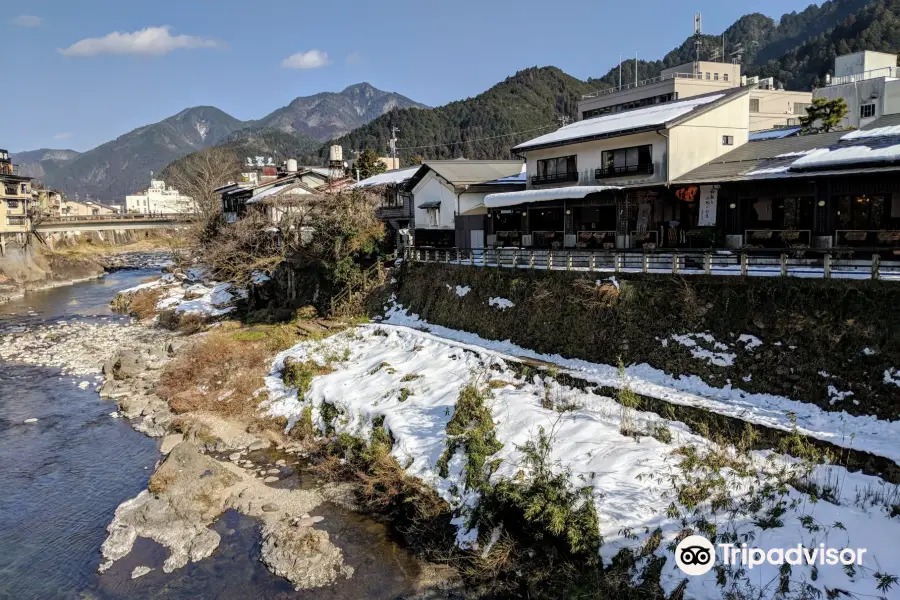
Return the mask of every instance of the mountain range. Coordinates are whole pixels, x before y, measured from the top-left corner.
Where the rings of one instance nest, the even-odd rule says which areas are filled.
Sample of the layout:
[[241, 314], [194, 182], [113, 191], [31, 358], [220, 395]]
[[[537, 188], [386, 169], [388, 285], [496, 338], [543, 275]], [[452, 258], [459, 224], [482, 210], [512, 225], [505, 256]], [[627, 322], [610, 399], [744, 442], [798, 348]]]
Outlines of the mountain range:
[[[400, 128], [399, 152], [402, 164], [433, 158], [508, 158], [513, 145], [557, 127], [564, 120], [577, 118], [577, 103], [582, 94], [616, 85], [621, 74], [618, 64], [601, 76], [582, 81], [554, 67], [533, 67], [519, 72], [478, 95], [430, 109], [398, 94], [380, 91], [365, 83], [350, 87], [339, 93], [324, 93], [298, 99], [259, 120], [242, 122], [210, 107], [192, 109], [81, 154], [46, 149], [13, 157], [24, 168], [42, 172], [47, 185], [113, 199], [144, 186], [149, 169], [157, 169], [191, 152], [216, 144], [228, 147], [240, 156], [257, 154], [299, 157], [304, 164], [321, 164], [331, 143], [343, 145], [346, 155], [369, 148], [385, 153], [393, 126]], [[806, 90], [820, 85], [831, 68], [837, 55], [865, 49], [897, 53], [900, 49], [900, 0], [831, 0], [774, 19], [759, 13], [743, 15], [720, 35], [700, 35], [699, 56], [703, 60], [741, 57], [744, 74], [773, 77], [788, 89]], [[656, 77], [663, 69], [695, 60], [698, 41], [692, 35], [657, 61], [626, 61], [620, 66], [623, 81]]]
[[425, 107], [401, 95], [378, 90], [366, 82], [348, 87], [339, 93], [322, 93], [307, 97], [302, 97], [258, 120], [242, 121], [214, 107], [205, 106], [189, 108], [157, 123], [138, 128], [84, 153], [65, 150], [44, 149], [13, 154], [12, 161], [19, 165], [20, 173], [37, 178], [47, 187], [63, 190], [69, 197], [93, 198], [101, 201], [120, 202], [127, 195], [148, 187], [151, 171], [158, 173], [172, 162], [190, 153], [215, 145], [227, 145], [237, 152], [275, 154], [282, 157], [299, 155], [313, 151], [329, 138], [341, 135], [394, 108]]

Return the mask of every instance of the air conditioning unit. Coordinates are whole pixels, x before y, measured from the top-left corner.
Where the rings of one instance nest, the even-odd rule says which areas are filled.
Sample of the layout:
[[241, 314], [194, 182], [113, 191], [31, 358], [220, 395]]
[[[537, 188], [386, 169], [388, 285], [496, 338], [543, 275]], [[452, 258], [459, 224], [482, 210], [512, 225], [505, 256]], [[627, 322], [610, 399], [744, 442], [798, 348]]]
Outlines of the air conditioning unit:
[[745, 84], [747, 85], [758, 84], [760, 80], [758, 76], [751, 76], [745, 78]]

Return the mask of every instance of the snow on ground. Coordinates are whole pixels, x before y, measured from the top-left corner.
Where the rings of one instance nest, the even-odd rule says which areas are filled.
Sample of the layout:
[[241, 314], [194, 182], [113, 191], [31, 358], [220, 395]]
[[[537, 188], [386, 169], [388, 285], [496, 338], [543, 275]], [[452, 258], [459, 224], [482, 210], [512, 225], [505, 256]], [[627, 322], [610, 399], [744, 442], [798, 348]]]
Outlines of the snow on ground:
[[[494, 345], [457, 331], [470, 344], [448, 339], [448, 330], [436, 330], [441, 336], [397, 325], [365, 325], [319, 342], [304, 342], [278, 355], [265, 382], [270, 398], [264, 406], [271, 415], [287, 417], [291, 426], [300, 418], [304, 406], [312, 406], [314, 423], [322, 429], [322, 403], [327, 401], [342, 411], [333, 424], [337, 431], [368, 437], [372, 419], [381, 416], [395, 441], [392, 453], [408, 473], [429, 484], [458, 511], [459, 543], [474, 543], [475, 532], [467, 531], [466, 516], [479, 497], [463, 488], [464, 456], [459, 451], [450, 462], [449, 477], [441, 477], [435, 465], [446, 447], [446, 427], [462, 388], [473, 381], [494, 388], [489, 404], [502, 449], [493, 457], [502, 461], [492, 479], [513, 478], [522, 466], [521, 445], [536, 438], [541, 427], [552, 433], [555, 468], [569, 470], [569, 481], [573, 487], [592, 486], [603, 544], [600, 555], [606, 565], [623, 548], [639, 549], [652, 530], [659, 528], [664, 538], [656, 553], [667, 558], [661, 582], [667, 595], [687, 578], [686, 598], [722, 598], [714, 570], [703, 576], [686, 578], [675, 565], [669, 546], [683, 526], [680, 517], [668, 513], [676, 496], [668, 476], [678, 476], [680, 458], [671, 452], [687, 444], [702, 450], [711, 447], [708, 441], [689, 432], [684, 424], [667, 421], [651, 413], [629, 412], [611, 399], [560, 385], [553, 380], [536, 374], [522, 380], [507, 364], [517, 358], [486, 347]], [[900, 556], [896, 551], [900, 521], [890, 518], [882, 504], [856, 500], [862, 489], [898, 494], [877, 478], [855, 474], [836, 467], [819, 467], [812, 478], [834, 484], [839, 505], [822, 500], [817, 501], [789, 487], [780, 526], [762, 530], [750, 514], [714, 516], [719, 531], [732, 531], [763, 549], [798, 545], [867, 548], [864, 565], [853, 577], [840, 566], [819, 566], [815, 577], [808, 566], [794, 566], [791, 583], [806, 582], [824, 594], [825, 587], [851, 590], [856, 594], [900, 598], [900, 588], [878, 593], [872, 571], [900, 575]], [[314, 378], [304, 398], [282, 383], [281, 372], [286, 357], [332, 364], [333, 372]], [[645, 436], [638, 440], [620, 434], [623, 418], [640, 431], [665, 424], [673, 436], [669, 443]], [[746, 585], [778, 585], [778, 566], [762, 565], [748, 572]], [[746, 480], [725, 468], [733, 498], [745, 498], [757, 480]], [[761, 470], [790, 465], [791, 459], [758, 453], [751, 458]], [[562, 413], [543, 407], [547, 397], [569, 409]], [[394, 310], [391, 320], [423, 323]], [[643, 383], [631, 373], [630, 382], [638, 390]]]
[[884, 382], [889, 384], [893, 384], [900, 387], [900, 369], [895, 368], [891, 368], [884, 371]]
[[[671, 339], [688, 348], [694, 358], [706, 361], [710, 364], [717, 366], [724, 367], [732, 366], [736, 357], [734, 353], [724, 352], [730, 348], [722, 343], [715, 340], [712, 335], [705, 333], [690, 333], [688, 334], [671, 336]], [[704, 341], [708, 344], [713, 346], [716, 351], [712, 351], [698, 346], [698, 340]]]
[[[900, 461], [900, 421], [884, 421], [872, 416], [853, 416], [844, 412], [828, 412], [814, 405], [771, 394], [749, 393], [730, 385], [720, 388], [709, 385], [697, 376], [682, 375], [675, 377], [645, 364], [626, 366], [627, 382], [635, 392], [675, 404], [705, 409], [711, 412], [741, 419], [751, 423], [791, 432], [795, 428], [790, 416], [794, 414], [797, 429], [801, 434], [844, 447], [848, 447]], [[395, 306], [388, 311], [384, 322], [427, 330], [444, 338], [498, 351], [514, 356], [529, 358], [556, 364], [573, 375], [603, 386], [620, 387], [617, 367], [554, 355], [542, 354], [507, 341], [491, 341], [470, 333], [430, 324], [400, 306]], [[894, 371], [895, 382], [900, 386], [900, 371]]]
[[490, 306], [493, 306], [500, 310], [504, 310], [508, 308], [512, 308], [516, 305], [511, 301], [505, 298], [495, 297], [497, 298], [491, 297], [488, 302]]
[[157, 310], [173, 310], [177, 314], [198, 314], [210, 317], [219, 317], [235, 310], [234, 303], [238, 298], [246, 298], [247, 291], [241, 288], [237, 288], [231, 284], [212, 281], [203, 281], [207, 271], [194, 268], [187, 271], [185, 276], [179, 277], [172, 273], [166, 274], [158, 279], [122, 291], [121, 294], [129, 295], [142, 290], [163, 288], [164, 292], [157, 303]]

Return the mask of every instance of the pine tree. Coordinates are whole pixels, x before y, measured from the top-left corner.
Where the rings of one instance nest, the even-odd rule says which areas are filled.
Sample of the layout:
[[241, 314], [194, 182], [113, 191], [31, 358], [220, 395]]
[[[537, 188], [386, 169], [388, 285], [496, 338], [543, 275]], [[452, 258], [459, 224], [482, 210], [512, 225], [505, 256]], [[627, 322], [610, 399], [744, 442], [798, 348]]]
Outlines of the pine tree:
[[356, 162], [355, 166], [359, 173], [360, 179], [365, 179], [383, 173], [386, 169], [386, 165], [378, 160], [378, 155], [373, 149], [365, 149], [359, 156]]
[[804, 132], [828, 132], [839, 126], [849, 111], [847, 105], [843, 98], [828, 99], [823, 97], [818, 97], [813, 99], [812, 103], [806, 110], [808, 114], [800, 119]]

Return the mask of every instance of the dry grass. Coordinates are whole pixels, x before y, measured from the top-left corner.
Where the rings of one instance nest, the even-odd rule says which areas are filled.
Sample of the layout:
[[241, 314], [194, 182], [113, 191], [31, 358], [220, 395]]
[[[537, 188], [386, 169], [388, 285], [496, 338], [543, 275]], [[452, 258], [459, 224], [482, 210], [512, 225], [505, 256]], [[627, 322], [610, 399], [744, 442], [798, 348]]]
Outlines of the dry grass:
[[208, 412], [227, 417], [256, 416], [259, 399], [254, 395], [264, 384], [264, 377], [268, 369], [269, 354], [264, 341], [237, 341], [231, 332], [217, 332], [207, 335], [168, 364], [157, 387], [157, 393], [168, 402], [175, 413], [194, 412]]
[[134, 293], [131, 298], [127, 308], [128, 312], [142, 320], [145, 320], [154, 317], [157, 313], [157, 304], [165, 291], [161, 288], [145, 288]]

